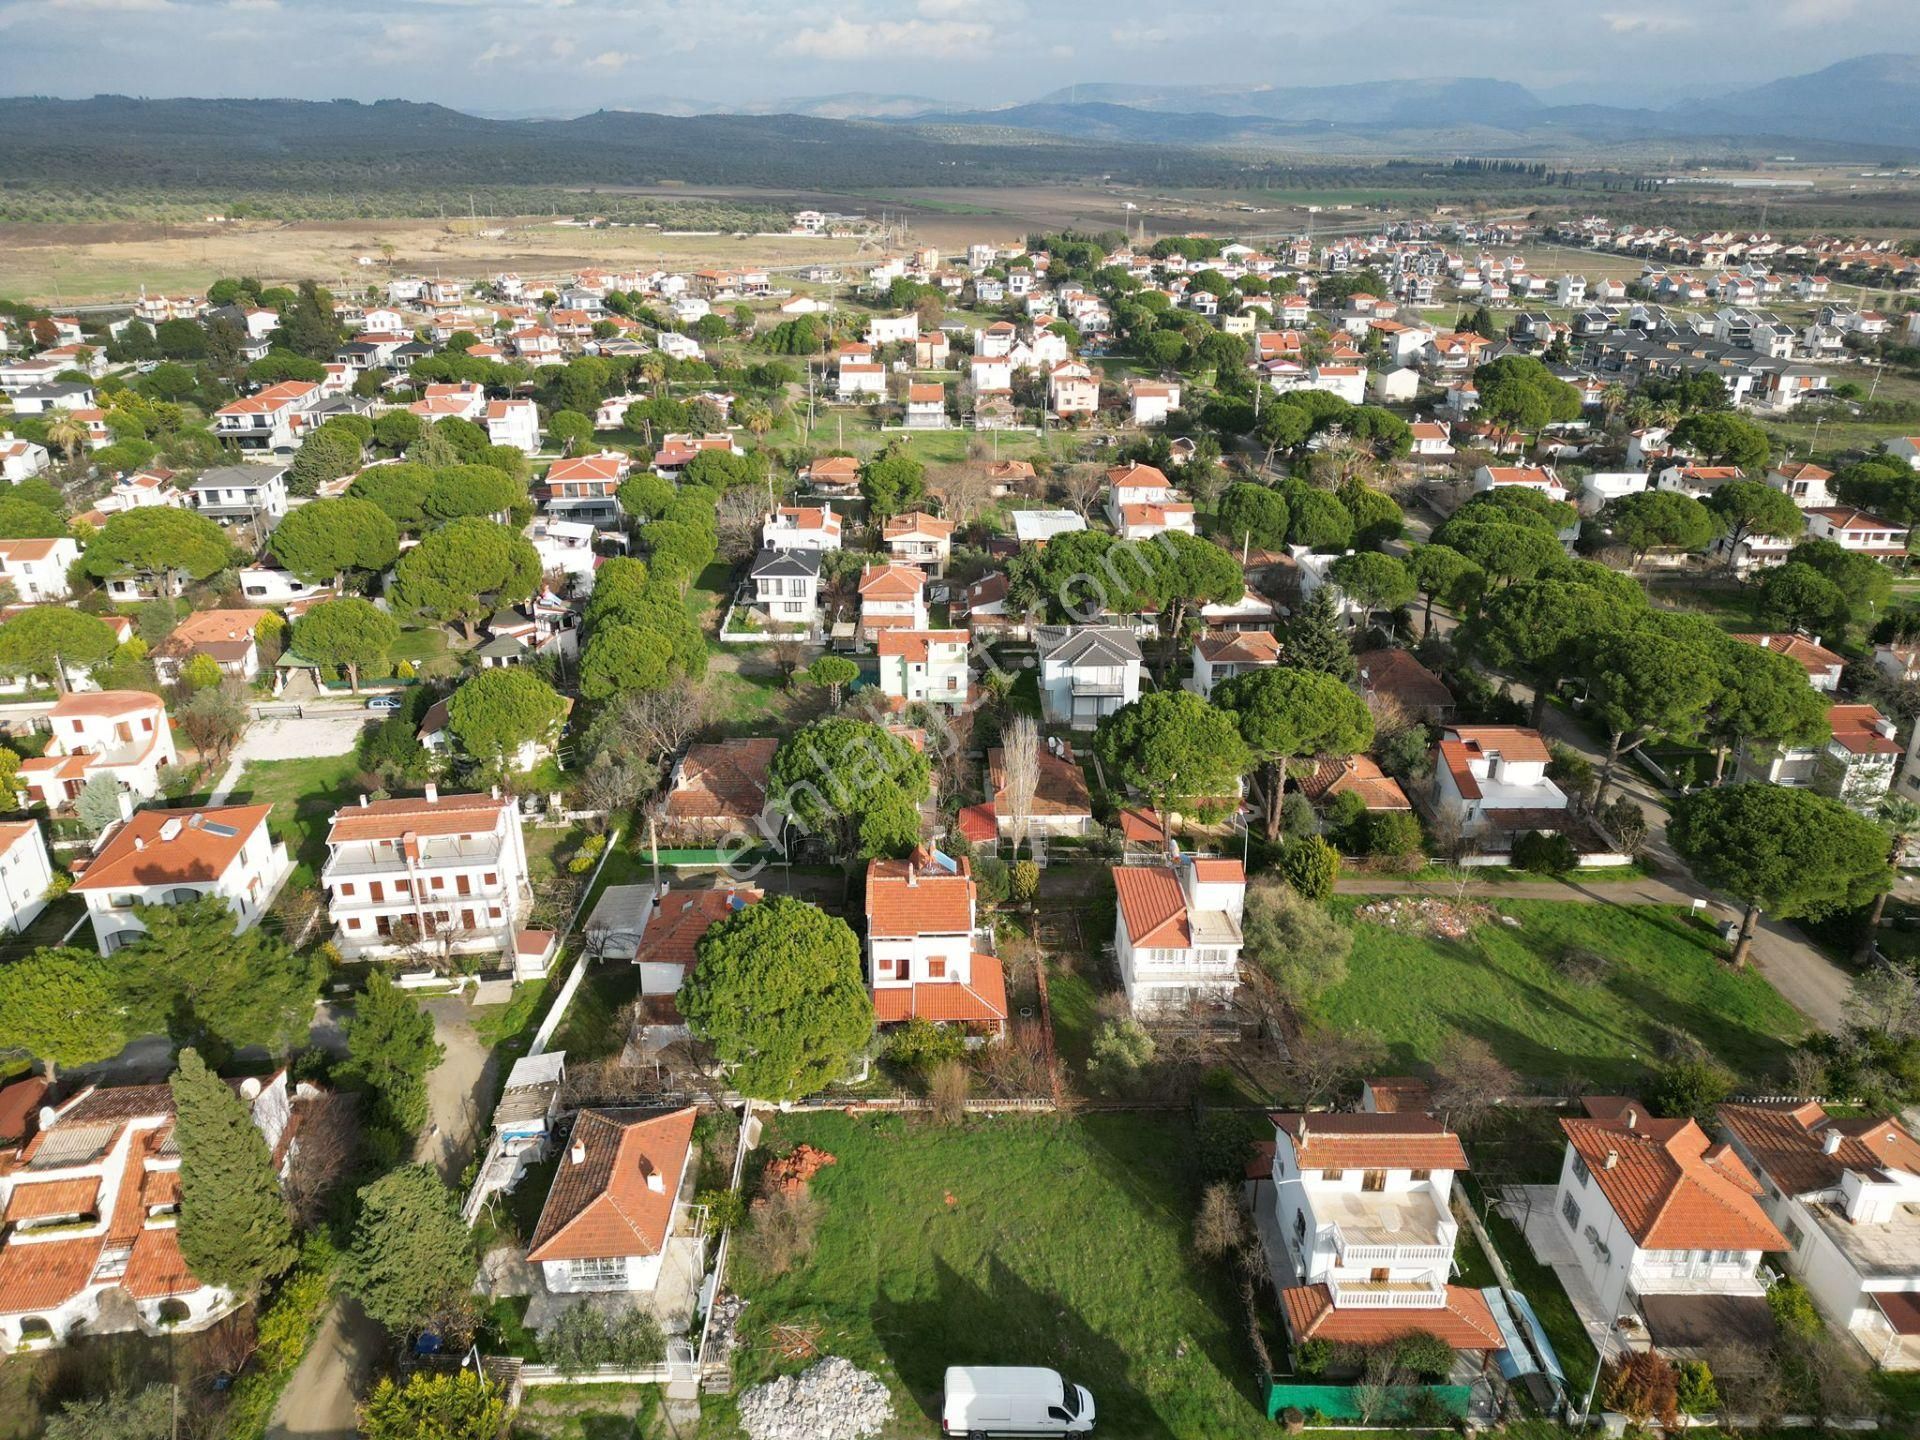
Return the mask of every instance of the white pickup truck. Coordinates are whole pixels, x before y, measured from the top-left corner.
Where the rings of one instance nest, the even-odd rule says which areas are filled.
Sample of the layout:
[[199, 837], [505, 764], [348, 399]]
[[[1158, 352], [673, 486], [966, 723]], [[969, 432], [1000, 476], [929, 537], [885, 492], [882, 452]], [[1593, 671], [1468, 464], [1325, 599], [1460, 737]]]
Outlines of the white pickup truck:
[[1046, 1437], [1089, 1434], [1095, 1426], [1094, 1398], [1084, 1386], [1067, 1383], [1057, 1371], [1036, 1367], [955, 1367], [945, 1371], [942, 1434], [980, 1440], [984, 1437]]

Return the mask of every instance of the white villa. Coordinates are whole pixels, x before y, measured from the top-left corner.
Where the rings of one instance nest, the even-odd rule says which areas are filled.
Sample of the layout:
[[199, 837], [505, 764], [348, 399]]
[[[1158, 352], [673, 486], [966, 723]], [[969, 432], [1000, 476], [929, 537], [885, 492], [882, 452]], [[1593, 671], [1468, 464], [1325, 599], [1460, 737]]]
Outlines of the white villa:
[[1238, 988], [1246, 878], [1241, 861], [1182, 855], [1168, 864], [1115, 866], [1113, 872], [1118, 902], [1115, 931], [1116, 963], [1130, 1004], [1136, 1013], [1227, 1001]]
[[257, 924], [290, 874], [293, 865], [285, 844], [272, 839], [267, 824], [271, 804], [138, 811], [112, 832], [75, 881], [72, 889], [83, 897], [100, 953], [111, 954], [146, 933], [136, 910], [142, 906], [187, 904], [208, 895], [221, 899], [235, 915], [237, 932]]

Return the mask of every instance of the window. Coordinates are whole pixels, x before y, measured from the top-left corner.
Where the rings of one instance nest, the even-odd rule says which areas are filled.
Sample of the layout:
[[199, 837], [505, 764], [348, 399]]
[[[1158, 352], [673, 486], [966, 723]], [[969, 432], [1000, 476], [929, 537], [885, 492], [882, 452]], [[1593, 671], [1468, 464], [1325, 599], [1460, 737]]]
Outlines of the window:
[[627, 1278], [627, 1259], [623, 1256], [571, 1259], [567, 1263], [567, 1279], [570, 1284], [582, 1288], [611, 1288], [624, 1286]]
[[1788, 1218], [1783, 1224], [1782, 1229], [1790, 1250], [1797, 1250], [1804, 1238], [1804, 1233], [1792, 1218]]
[[339, 888], [340, 897], [352, 897], [355, 892], [353, 883], [343, 883]]
[[1343, 1179], [1343, 1171], [1338, 1168], [1330, 1168], [1322, 1171], [1322, 1176], [1323, 1180], [1331, 1182]]
[[485, 885], [490, 887], [497, 886], [499, 882], [497, 873], [493, 872], [484, 873], [483, 882]]
[[1363, 1192], [1384, 1192], [1386, 1185], [1386, 1172], [1382, 1170], [1368, 1170], [1363, 1173], [1362, 1188]]
[[1410, 1173], [1410, 1179], [1415, 1182], [1422, 1182], [1431, 1180], [1431, 1170], [1422, 1168], [1420, 1169], [1413, 1169]]
[[1580, 1208], [1571, 1194], [1563, 1194], [1562, 1198], [1561, 1211], [1563, 1217], [1570, 1230], [1577, 1230], [1580, 1216]]
[[1573, 1173], [1582, 1187], [1588, 1186], [1592, 1173], [1583, 1158], [1575, 1152], [1572, 1162]]
[[1306, 1227], [1304, 1212], [1295, 1211], [1293, 1230], [1296, 1243], [1304, 1238]]
[[946, 961], [944, 957], [931, 957], [928, 962], [928, 974], [930, 979], [944, 979], [946, 975]]

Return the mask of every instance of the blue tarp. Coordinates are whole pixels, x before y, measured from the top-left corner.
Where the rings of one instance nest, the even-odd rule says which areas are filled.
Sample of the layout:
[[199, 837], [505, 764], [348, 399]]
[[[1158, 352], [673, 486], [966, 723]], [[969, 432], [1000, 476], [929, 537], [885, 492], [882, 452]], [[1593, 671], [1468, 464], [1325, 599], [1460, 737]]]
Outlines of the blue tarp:
[[1523, 1375], [1537, 1372], [1539, 1368], [1508, 1306], [1504, 1292], [1496, 1286], [1482, 1288], [1481, 1292], [1501, 1332], [1503, 1344], [1496, 1357], [1503, 1378], [1511, 1382]]
[[1516, 1291], [1511, 1298], [1521, 1320], [1525, 1325], [1550, 1377], [1564, 1390], [1567, 1384], [1567, 1378], [1544, 1327], [1524, 1295]]

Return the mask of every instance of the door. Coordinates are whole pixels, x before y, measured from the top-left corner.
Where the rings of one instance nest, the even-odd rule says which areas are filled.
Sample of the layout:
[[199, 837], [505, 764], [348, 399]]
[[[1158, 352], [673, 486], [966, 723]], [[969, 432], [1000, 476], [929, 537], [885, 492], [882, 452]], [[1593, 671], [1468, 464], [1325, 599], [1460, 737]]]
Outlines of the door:
[[462, 873], [457, 876], [456, 884], [457, 894], [463, 896], [471, 895], [471, 878], [467, 873]]

